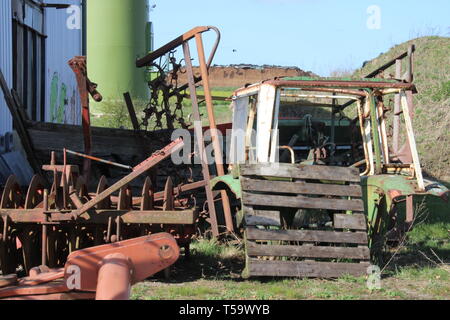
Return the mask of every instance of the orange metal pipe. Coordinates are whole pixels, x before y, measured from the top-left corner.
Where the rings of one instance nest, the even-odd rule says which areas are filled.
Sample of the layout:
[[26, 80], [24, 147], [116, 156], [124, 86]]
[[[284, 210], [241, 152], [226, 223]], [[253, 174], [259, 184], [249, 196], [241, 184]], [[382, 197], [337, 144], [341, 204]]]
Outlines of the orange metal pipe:
[[131, 281], [132, 265], [128, 258], [124, 254], [116, 253], [107, 256], [103, 259], [98, 274], [98, 278], [96, 294], [96, 300], [129, 300], [131, 288]]

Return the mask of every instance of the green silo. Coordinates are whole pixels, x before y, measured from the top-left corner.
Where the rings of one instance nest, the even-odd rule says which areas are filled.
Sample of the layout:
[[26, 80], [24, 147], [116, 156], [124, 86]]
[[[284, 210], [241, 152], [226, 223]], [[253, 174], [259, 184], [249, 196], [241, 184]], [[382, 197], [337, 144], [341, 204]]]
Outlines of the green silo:
[[88, 75], [91, 80], [99, 84], [99, 90], [102, 94], [105, 101], [118, 100], [123, 101], [123, 93], [130, 92], [133, 99], [147, 99], [149, 95], [148, 88], [146, 84], [146, 68], [137, 69], [135, 65], [136, 59], [145, 55], [150, 51], [149, 12], [148, 0], [87, 0], [87, 49]]

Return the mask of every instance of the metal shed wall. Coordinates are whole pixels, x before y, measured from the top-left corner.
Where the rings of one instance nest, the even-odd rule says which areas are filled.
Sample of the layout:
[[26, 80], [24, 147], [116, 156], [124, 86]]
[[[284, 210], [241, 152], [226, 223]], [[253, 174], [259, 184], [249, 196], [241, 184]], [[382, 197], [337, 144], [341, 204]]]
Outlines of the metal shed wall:
[[[12, 88], [12, 18], [11, 0], [2, 0], [0, 3], [0, 68], [4, 76], [9, 87]], [[8, 108], [4, 100], [3, 94], [0, 89], [0, 136], [2, 136], [6, 133], [12, 131], [12, 119]]]
[[72, 57], [82, 55], [82, 27], [81, 0], [49, 0], [45, 3], [55, 3], [70, 4], [76, 7], [65, 9], [46, 9], [45, 16], [45, 24], [47, 37], [46, 47], [46, 122], [81, 125], [81, 111], [80, 102], [76, 80], [74, 74], [67, 63]]

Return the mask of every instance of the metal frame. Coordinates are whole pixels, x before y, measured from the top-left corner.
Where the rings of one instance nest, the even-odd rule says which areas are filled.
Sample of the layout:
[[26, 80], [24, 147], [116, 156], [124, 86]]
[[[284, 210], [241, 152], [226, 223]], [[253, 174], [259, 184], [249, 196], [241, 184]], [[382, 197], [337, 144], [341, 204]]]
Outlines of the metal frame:
[[[200, 157], [202, 164], [202, 169], [203, 177], [206, 182], [205, 191], [206, 193], [212, 231], [215, 237], [219, 237], [219, 229], [215, 205], [214, 196], [211, 190], [209, 183], [211, 176], [207, 160], [203, 135], [202, 120], [200, 114], [196, 84], [201, 81], [204, 89], [210, 127], [215, 158], [217, 174], [220, 176], [225, 174], [222, 151], [217, 134], [217, 130], [209, 81], [209, 69], [214, 57], [220, 41], [220, 32], [216, 27], [210, 26], [202, 26], [193, 29], [180, 36], [136, 62], [136, 66], [140, 68], [151, 65], [155, 60], [176, 49], [181, 46], [183, 51], [187, 75], [188, 79], [188, 83], [177, 88], [177, 93], [189, 88], [191, 101], [193, 109], [193, 117], [196, 123], [194, 129], [200, 151]], [[230, 203], [227, 192], [224, 189], [221, 193], [222, 204], [226, 223], [227, 232], [233, 232], [234, 228], [231, 213]], [[216, 40], [207, 62], [206, 60], [202, 37], [202, 34], [213, 29], [217, 36]], [[201, 77], [196, 78], [193, 71], [192, 58], [189, 46], [189, 41], [195, 38], [201, 72]]]

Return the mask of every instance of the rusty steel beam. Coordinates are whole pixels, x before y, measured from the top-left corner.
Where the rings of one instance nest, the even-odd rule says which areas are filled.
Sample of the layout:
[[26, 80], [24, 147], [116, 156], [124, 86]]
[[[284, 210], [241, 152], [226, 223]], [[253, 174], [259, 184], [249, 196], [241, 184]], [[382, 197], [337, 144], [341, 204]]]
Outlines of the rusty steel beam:
[[[217, 135], [217, 129], [211, 92], [209, 78], [209, 72], [207, 67], [203, 42], [202, 35], [197, 33], [195, 36], [201, 73], [202, 83], [204, 90], [208, 116], [215, 159], [217, 172], [218, 176], [223, 176], [225, 175], [223, 154], [219, 139]], [[226, 190], [220, 190], [225, 219], [228, 232], [233, 232], [234, 230], [231, 212], [230, 201]]]
[[[380, 74], [382, 72], [386, 70], [392, 66], [395, 65], [397, 60], [402, 60], [407, 57], [411, 57], [415, 51], [415, 45], [411, 45], [408, 49], [409, 50], [405, 52], [380, 67], [368, 74], [365, 78], [374, 78]], [[401, 77], [402, 76], [398, 77], [398, 74], [396, 74], [396, 77], [399, 81]], [[413, 80], [408, 77], [409, 79], [406, 81], [411, 82]]]
[[[137, 67], [142, 67], [149, 66], [157, 59], [161, 57], [180, 46], [185, 42], [187, 42], [195, 37], [196, 34], [200, 34], [207, 31], [212, 30], [216, 32], [217, 36], [216, 40], [214, 44], [207, 63], [207, 68], [209, 69], [211, 65], [218, 48], [221, 39], [221, 35], [219, 31], [216, 27], [212, 26], [204, 26], [200, 27], [197, 27], [193, 29], [167, 44], [159, 49], [151, 53], [145, 57], [139, 60], [136, 64]], [[177, 93], [182, 92], [189, 88], [189, 83], [180, 86], [175, 90], [169, 94], [169, 98], [173, 96]], [[194, 77], [194, 82], [195, 84], [201, 81], [201, 77]]]
[[219, 236], [219, 231], [215, 206], [214, 197], [212, 192], [210, 183], [211, 179], [204, 142], [202, 122], [198, 104], [197, 89], [196, 89], [189, 44], [190, 43], [184, 41], [183, 46], [184, 57], [186, 62], [186, 70], [191, 98], [193, 117], [195, 121], [194, 128], [199, 150], [199, 156], [201, 161], [203, 178], [206, 183], [205, 188], [210, 218], [210, 224], [214, 238]]
[[113, 193], [120, 190], [122, 188], [162, 161], [168, 158], [173, 153], [181, 149], [184, 145], [183, 139], [179, 138], [173, 142], [163, 149], [153, 155], [146, 160], [142, 163], [133, 169], [133, 172], [128, 175], [90, 201], [86, 203], [83, 207], [79, 209], [74, 212], [74, 217], [78, 217], [94, 207], [101, 202], [107, 198]]
[[[202, 188], [206, 186], [207, 186], [207, 182], [203, 180], [202, 181], [196, 182], [190, 184], [182, 185], [173, 189], [173, 193], [177, 195], [182, 194], [180, 193], [191, 191]], [[154, 194], [154, 198], [155, 200], [159, 200], [163, 199], [164, 195], [164, 192], [158, 192]]]
[[136, 65], [139, 68], [143, 67], [148, 66], [155, 60], [163, 56], [174, 49], [180, 46], [185, 42], [190, 40], [190, 39], [194, 38], [197, 33], [201, 33], [209, 30], [208, 27], [202, 26], [200, 27], [196, 27], [171, 41], [162, 47], [154, 51], [141, 59], [137, 60]]
[[361, 81], [357, 80], [353, 81], [335, 80], [269, 80], [262, 83], [267, 84], [273, 85], [279, 87], [315, 87], [322, 88], [320, 87], [328, 88], [326, 87], [338, 88], [371, 89], [382, 89], [391, 88], [407, 90], [415, 90], [415, 85], [411, 83], [405, 83], [397, 82], [399, 83], [387, 82], [377, 82]]
[[[0, 209], [0, 217], [6, 218], [11, 222], [17, 224], [28, 224], [32, 223], [39, 224], [46, 224], [50, 225], [71, 222], [83, 225], [94, 224], [107, 224], [109, 217], [114, 218], [120, 217], [122, 222], [128, 224], [170, 224], [179, 225], [194, 224], [197, 218], [198, 212], [194, 210], [180, 210], [172, 211], [150, 210], [143, 211], [135, 210], [114, 210], [102, 209], [96, 210], [96, 214], [92, 215], [83, 215], [75, 222], [72, 219], [71, 211], [64, 212], [62, 211], [48, 211], [44, 214], [42, 209], [32, 209], [28, 210], [22, 209]], [[48, 221], [46, 217], [48, 215]]]
[[[196, 182], [192, 183], [178, 186], [173, 188], [173, 194], [178, 196], [179, 195], [185, 192], [187, 192], [195, 190], [206, 187], [207, 186], [207, 182], [203, 180]], [[164, 191], [162, 191], [153, 194], [153, 200], [155, 201], [159, 201], [164, 199]], [[133, 206], [136, 206], [141, 204], [143, 198], [141, 197], [134, 197], [133, 200]]]
[[[413, 74], [413, 65], [414, 61], [413, 61], [415, 49], [415, 45], [411, 45], [408, 49], [408, 51], [403, 53], [397, 57], [390, 61], [368, 74], [365, 78], [374, 78], [384, 71], [391, 67], [391, 66], [396, 65], [396, 69], [395, 78], [399, 80], [403, 79], [402, 78], [401, 71], [401, 66], [403, 58], [409, 57], [408, 65], [407, 82], [412, 83], [414, 79]], [[354, 103], [353, 101], [349, 101], [340, 107], [340, 110], [343, 110]], [[417, 92], [415, 85], [411, 90], [415, 93]], [[398, 101], [398, 107], [400, 104]]]
[[220, 35], [217, 28], [212, 26], [200, 26], [194, 28], [173, 40], [162, 47], [154, 51], [141, 59], [137, 60], [136, 65], [139, 68], [151, 65], [155, 60], [163, 56], [169, 52], [180, 46], [184, 43], [194, 38], [198, 34], [200, 34], [210, 30], [214, 30], [218, 35], [218, 39], [217, 39], [210, 56], [207, 65], [210, 66], [217, 50], [220, 39]]
[[[101, 101], [101, 95], [96, 90], [96, 86], [90, 82], [87, 76], [87, 72], [86, 57], [77, 56], [70, 60], [69, 60], [68, 64], [75, 74], [80, 97], [82, 112], [82, 124], [84, 140], [85, 153], [90, 155], [92, 151], [92, 138], [90, 114], [89, 103], [89, 92], [93, 95], [94, 99]], [[87, 182], [89, 180], [91, 165], [91, 160], [85, 159], [83, 166], [83, 174]]]

